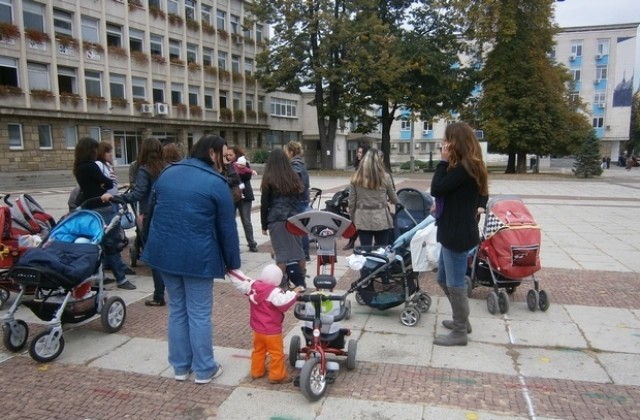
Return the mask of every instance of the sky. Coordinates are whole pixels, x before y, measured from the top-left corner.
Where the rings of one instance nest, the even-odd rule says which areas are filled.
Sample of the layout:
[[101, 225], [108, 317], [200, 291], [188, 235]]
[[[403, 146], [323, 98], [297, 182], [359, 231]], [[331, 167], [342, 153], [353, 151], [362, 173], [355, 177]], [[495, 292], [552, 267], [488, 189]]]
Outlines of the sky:
[[640, 23], [640, 0], [566, 0], [555, 4], [555, 15], [556, 21], [560, 27], [586, 26], [606, 24], [625, 23]]

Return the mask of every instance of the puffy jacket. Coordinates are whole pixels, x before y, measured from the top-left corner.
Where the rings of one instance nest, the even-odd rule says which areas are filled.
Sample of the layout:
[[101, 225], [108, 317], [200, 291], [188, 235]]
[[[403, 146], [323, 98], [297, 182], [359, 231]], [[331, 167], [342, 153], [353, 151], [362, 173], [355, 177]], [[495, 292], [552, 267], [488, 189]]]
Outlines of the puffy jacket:
[[194, 158], [187, 158], [166, 168], [157, 179], [152, 196], [153, 207], [148, 239], [141, 259], [153, 268], [177, 275], [199, 277], [211, 279], [224, 277], [226, 270], [240, 268], [240, 249], [235, 216], [235, 210], [228, 185], [227, 180], [204, 162]]
[[297, 302], [296, 293], [291, 291], [286, 292], [276, 286], [257, 280], [251, 286], [249, 298], [251, 304], [250, 309], [250, 325], [252, 330], [262, 334], [271, 335], [282, 333], [282, 326], [284, 319], [284, 313], [293, 305]]

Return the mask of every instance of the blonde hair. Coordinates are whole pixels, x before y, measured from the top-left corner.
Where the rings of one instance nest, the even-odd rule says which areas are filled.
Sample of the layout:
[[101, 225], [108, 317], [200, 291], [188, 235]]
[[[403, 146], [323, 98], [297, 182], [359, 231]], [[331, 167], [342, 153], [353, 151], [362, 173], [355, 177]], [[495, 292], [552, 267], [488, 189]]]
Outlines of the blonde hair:
[[448, 171], [460, 164], [461, 164], [470, 176], [476, 181], [480, 194], [484, 195], [488, 195], [488, 173], [482, 158], [482, 152], [478, 141], [472, 128], [466, 122], [457, 122], [447, 126], [445, 130], [445, 139], [449, 144], [449, 162]]
[[302, 144], [296, 141], [290, 141], [284, 146], [285, 152], [291, 152], [293, 156], [294, 157], [302, 155]]
[[382, 189], [386, 187], [386, 173], [381, 155], [377, 149], [369, 149], [364, 155], [351, 179], [351, 181], [354, 185], [369, 189]]

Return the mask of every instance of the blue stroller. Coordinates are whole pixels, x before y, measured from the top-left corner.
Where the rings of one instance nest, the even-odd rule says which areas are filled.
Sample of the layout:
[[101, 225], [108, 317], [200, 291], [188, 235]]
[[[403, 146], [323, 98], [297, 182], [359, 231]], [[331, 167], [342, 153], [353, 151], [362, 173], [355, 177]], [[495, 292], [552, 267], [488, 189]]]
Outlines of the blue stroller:
[[[106, 243], [107, 234], [120, 226], [120, 219], [128, 210], [124, 205], [106, 227], [101, 214], [91, 210], [77, 210], [57, 224], [39, 247], [28, 249], [6, 275], [20, 286], [20, 291], [9, 311], [0, 321], [3, 327], [3, 344], [9, 351], [18, 352], [26, 345], [28, 337], [28, 327], [25, 321], [13, 318], [20, 304], [24, 304], [40, 319], [47, 322], [48, 328], [35, 336], [30, 343], [29, 354], [34, 360], [44, 363], [55, 360], [64, 350], [63, 323], [80, 323], [100, 313], [103, 329], [109, 333], [120, 331], [126, 318], [126, 305], [120, 297], [107, 297], [103, 284], [104, 278], [101, 265], [101, 254]], [[25, 296], [25, 290], [36, 288], [33, 295]]]

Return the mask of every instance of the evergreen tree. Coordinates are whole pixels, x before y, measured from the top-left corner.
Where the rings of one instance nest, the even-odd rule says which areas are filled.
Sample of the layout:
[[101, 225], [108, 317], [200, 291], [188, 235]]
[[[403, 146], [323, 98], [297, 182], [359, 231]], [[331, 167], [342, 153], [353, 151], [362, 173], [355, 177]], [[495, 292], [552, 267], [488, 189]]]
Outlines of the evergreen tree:
[[582, 144], [575, 160], [573, 172], [578, 177], [588, 178], [592, 176], [600, 176], [603, 171], [601, 165], [602, 162], [599, 150], [599, 140], [595, 134], [590, 134]]

